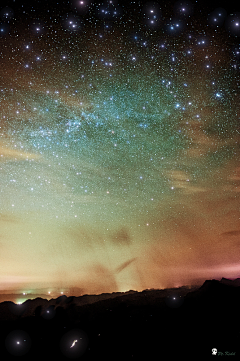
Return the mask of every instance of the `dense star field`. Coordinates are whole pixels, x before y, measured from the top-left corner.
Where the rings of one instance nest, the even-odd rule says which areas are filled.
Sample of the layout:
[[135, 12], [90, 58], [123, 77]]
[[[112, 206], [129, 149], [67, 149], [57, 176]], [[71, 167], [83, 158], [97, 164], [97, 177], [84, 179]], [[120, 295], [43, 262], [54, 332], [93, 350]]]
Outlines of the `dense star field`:
[[0, 182], [0, 289], [20, 287], [79, 287], [86, 293], [95, 293], [171, 287], [195, 284], [205, 278], [240, 277], [239, 250], [240, 222], [239, 194], [240, 190], [240, 106], [239, 74], [240, 60], [240, 11], [234, 3], [231, 9], [223, 9], [220, 3], [184, 2], [96, 2], [73, 0], [69, 2], [35, 2], [31, 5], [12, 2], [2, 6], [0, 28]]

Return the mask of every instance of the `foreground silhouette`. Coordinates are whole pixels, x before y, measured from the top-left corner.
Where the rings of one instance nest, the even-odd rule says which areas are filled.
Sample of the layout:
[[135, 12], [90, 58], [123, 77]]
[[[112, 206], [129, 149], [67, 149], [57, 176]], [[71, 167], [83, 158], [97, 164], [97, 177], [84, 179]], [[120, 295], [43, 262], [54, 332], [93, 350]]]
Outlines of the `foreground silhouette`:
[[225, 279], [220, 281], [212, 280], [190, 290], [184, 287], [176, 289], [135, 291], [97, 295], [86, 295], [79, 297], [66, 297], [65, 295], [49, 301], [39, 298], [27, 301], [20, 305], [16, 305], [11, 302], [4, 302], [0, 304], [0, 313], [1, 333], [0, 344], [1, 360], [35, 360], [36, 356], [40, 360], [66, 360], [70, 359], [87, 360], [177, 360], [183, 357], [187, 360], [199, 359], [203, 360], [212, 359], [217, 356], [240, 358], [240, 314], [239, 310], [240, 300], [240, 279], [232, 281]]

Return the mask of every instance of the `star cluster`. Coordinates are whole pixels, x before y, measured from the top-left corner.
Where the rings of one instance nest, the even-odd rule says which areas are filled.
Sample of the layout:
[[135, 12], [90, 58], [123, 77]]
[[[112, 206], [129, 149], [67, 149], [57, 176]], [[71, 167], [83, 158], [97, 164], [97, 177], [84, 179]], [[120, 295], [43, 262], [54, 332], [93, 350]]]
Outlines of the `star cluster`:
[[50, 284], [76, 284], [89, 292], [100, 292], [154, 287], [158, 288], [192, 282], [213, 272], [223, 275], [231, 263], [237, 263], [235, 235], [225, 234], [239, 227], [239, 116], [239, 15], [220, 8], [206, 8], [206, 4], [194, 4], [182, 2], [149, 3], [133, 2], [127, 5], [116, 1], [96, 3], [85, 0], [46, 4], [42, 6], [25, 4], [1, 9], [0, 37], [2, 65], [0, 71], [2, 81], [0, 86], [1, 204], [0, 218], [2, 233], [1, 253], [3, 258], [0, 274], [5, 270], [3, 284], [18, 275], [24, 284], [45, 284], [50, 273]]

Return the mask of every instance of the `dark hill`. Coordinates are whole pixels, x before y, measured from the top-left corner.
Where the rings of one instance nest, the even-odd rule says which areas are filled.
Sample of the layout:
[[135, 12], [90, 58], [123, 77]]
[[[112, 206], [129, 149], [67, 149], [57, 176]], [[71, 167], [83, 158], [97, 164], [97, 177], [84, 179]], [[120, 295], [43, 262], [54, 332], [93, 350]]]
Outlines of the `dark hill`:
[[95, 295], [86, 295], [79, 297], [70, 297], [62, 296], [48, 301], [40, 298], [33, 300], [28, 300], [21, 305], [16, 305], [11, 302], [4, 302], [0, 304], [1, 337], [0, 342], [1, 360], [16, 360], [16, 353], [23, 352], [22, 356], [18, 355], [17, 360], [33, 360], [37, 358], [43, 360], [67, 360], [74, 358], [80, 360], [176, 360], [182, 358], [189, 360], [199, 359], [203, 360], [212, 359], [212, 348], [216, 348], [219, 356], [226, 357], [239, 358], [240, 352], [240, 335], [239, 328], [240, 314], [239, 310], [240, 300], [240, 288], [237, 280], [233, 281], [223, 279], [219, 281], [205, 281], [203, 285], [192, 290], [184, 287], [178, 289], [131, 291], [124, 293], [118, 293]]

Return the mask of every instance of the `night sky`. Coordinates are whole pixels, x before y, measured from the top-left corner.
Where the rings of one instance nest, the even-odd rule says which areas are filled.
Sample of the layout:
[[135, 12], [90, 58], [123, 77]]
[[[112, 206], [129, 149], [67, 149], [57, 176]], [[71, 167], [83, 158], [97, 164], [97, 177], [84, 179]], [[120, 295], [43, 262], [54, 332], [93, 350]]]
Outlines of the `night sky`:
[[196, 284], [202, 280], [240, 277], [240, 87], [240, 5], [234, 2], [209, 2], [198, 1], [120, 2], [116, 1], [94, 2], [89, 0], [41, 1], [27, 2], [15, 0], [1, 3], [0, 22], [0, 289], [23, 287], [79, 287], [86, 293], [95, 293], [173, 287]]

